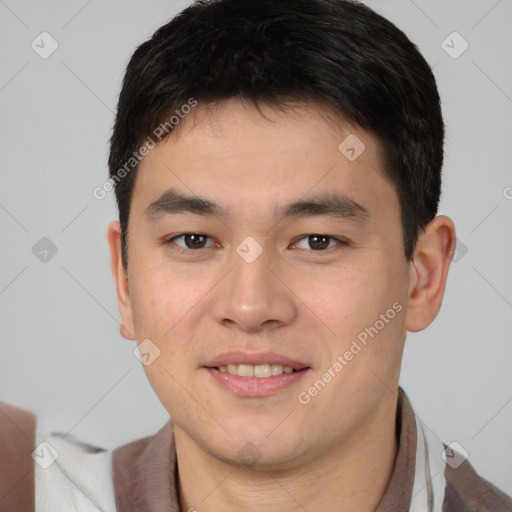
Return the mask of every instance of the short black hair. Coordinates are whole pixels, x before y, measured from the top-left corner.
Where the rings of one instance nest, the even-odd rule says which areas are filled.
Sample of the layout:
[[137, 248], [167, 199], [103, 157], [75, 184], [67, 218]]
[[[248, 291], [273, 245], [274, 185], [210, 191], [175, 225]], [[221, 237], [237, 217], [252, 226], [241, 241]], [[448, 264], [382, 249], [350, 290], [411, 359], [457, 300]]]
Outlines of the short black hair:
[[166, 136], [173, 130], [173, 122], [168, 121], [193, 103], [212, 104], [235, 97], [252, 102], [285, 106], [297, 101], [322, 103], [343, 119], [356, 124], [376, 137], [381, 149], [381, 163], [384, 174], [393, 183], [400, 202], [405, 257], [410, 261], [419, 234], [436, 215], [441, 191], [441, 173], [443, 161], [444, 126], [436, 81], [430, 67], [417, 48], [399, 28], [367, 6], [354, 0], [198, 0], [186, 8], [155, 32], [151, 38], [139, 46], [129, 60], [120, 94], [115, 123], [110, 141], [109, 180], [114, 182], [122, 234], [123, 263], [127, 269], [127, 232], [131, 200], [142, 145], [154, 140], [159, 126], [166, 125]]

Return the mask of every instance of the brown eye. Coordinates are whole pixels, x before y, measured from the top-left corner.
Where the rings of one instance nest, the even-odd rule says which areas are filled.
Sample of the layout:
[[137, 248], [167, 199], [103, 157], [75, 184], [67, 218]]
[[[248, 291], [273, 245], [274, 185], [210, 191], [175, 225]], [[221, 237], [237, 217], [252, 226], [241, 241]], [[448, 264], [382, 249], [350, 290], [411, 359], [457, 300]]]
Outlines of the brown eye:
[[315, 250], [322, 250], [328, 248], [330, 238], [326, 236], [322, 235], [310, 235], [308, 238], [308, 242], [311, 248]]
[[[311, 234], [301, 239], [298, 243], [294, 244], [297, 248], [318, 251], [324, 251], [333, 247], [337, 245], [344, 245], [347, 243], [341, 240], [331, 237], [327, 235], [319, 234]], [[336, 242], [333, 245], [332, 242]], [[302, 248], [300, 245], [302, 242]]]
[[[173, 242], [180, 247], [191, 250], [200, 249], [207, 247], [206, 243], [209, 237], [205, 235], [197, 233], [185, 233], [169, 239], [167, 243]], [[180, 239], [184, 240], [183, 241], [184, 245], [176, 242]], [[209, 246], [214, 245], [213, 243]]]

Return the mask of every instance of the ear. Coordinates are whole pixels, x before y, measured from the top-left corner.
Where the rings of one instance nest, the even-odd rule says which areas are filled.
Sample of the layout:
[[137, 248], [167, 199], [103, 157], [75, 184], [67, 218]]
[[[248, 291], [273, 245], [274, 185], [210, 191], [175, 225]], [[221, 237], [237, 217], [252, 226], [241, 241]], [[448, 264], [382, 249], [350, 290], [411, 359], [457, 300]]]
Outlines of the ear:
[[410, 266], [410, 281], [408, 306], [405, 326], [408, 331], [415, 332], [425, 329], [434, 319], [437, 315], [441, 306], [446, 284], [449, 267], [455, 251], [456, 245], [455, 228], [452, 220], [446, 216], [438, 216], [429, 223], [418, 239]]
[[128, 276], [122, 260], [121, 241], [121, 226], [118, 220], [110, 223], [107, 232], [107, 237], [110, 249], [110, 265], [116, 289], [118, 303], [121, 319], [120, 328], [120, 332], [123, 337], [130, 340], [134, 340], [135, 338], [130, 294], [129, 291]]

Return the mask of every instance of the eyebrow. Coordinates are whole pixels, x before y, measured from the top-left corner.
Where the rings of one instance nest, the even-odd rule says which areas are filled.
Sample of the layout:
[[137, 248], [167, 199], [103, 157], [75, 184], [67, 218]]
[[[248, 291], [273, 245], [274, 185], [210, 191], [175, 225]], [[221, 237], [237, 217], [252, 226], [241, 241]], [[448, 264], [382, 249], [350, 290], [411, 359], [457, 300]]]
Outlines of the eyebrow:
[[[326, 216], [344, 220], [361, 221], [369, 217], [369, 211], [363, 206], [351, 198], [343, 194], [333, 193], [324, 194], [288, 203], [279, 208], [278, 213], [279, 220], [287, 218]], [[223, 207], [210, 200], [197, 196], [189, 196], [171, 188], [165, 192], [145, 209], [145, 214], [148, 219], [157, 219], [167, 215], [191, 213], [196, 215], [216, 217], [222, 219], [230, 216], [230, 208]]]

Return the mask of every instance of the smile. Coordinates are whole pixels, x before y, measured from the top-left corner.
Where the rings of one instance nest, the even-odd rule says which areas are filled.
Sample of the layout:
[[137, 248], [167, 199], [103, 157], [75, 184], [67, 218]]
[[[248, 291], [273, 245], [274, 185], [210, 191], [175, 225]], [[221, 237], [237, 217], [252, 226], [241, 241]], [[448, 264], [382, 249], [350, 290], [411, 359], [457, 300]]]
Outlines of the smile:
[[230, 364], [225, 366], [204, 368], [216, 384], [220, 385], [220, 387], [240, 397], [252, 398], [271, 396], [288, 387], [295, 385], [309, 372], [310, 368], [294, 369], [290, 367], [276, 364], [260, 364], [256, 365], [240, 364]]
[[265, 363], [256, 365], [246, 364], [231, 364], [215, 367], [219, 371], [228, 373], [231, 375], [237, 375], [241, 377], [249, 377], [266, 378], [280, 375], [284, 373], [292, 373], [298, 371], [289, 366], [285, 366], [280, 364], [275, 364]]

